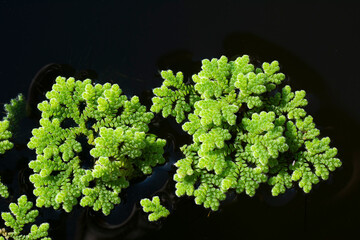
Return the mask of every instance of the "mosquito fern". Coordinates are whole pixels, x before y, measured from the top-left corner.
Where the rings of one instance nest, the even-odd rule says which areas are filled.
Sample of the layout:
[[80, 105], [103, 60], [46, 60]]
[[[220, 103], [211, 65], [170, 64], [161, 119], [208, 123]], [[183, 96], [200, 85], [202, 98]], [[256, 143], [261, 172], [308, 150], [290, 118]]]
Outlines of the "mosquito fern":
[[49, 223], [43, 223], [39, 226], [35, 225], [32, 225], [28, 234], [24, 233], [24, 226], [30, 224], [34, 222], [39, 213], [38, 210], [31, 210], [33, 206], [33, 203], [28, 201], [26, 196], [23, 195], [18, 199], [18, 203], [12, 203], [8, 206], [11, 212], [3, 212], [1, 215], [7, 227], [12, 229], [11, 233], [4, 228], [0, 229], [0, 240], [4, 240], [10, 238], [16, 240], [24, 240], [22, 239], [33, 240], [37, 239], [46, 240], [52, 239], [46, 236], [48, 236]]
[[[307, 104], [305, 97], [305, 91], [292, 91], [289, 85], [283, 86], [285, 75], [279, 71], [280, 67], [277, 61], [262, 64], [262, 68], [256, 68], [251, 64], [248, 56], [244, 55], [231, 62], [224, 55], [219, 59], [203, 60], [200, 73], [192, 75], [193, 85], [184, 85], [181, 81], [182, 72], [177, 73], [175, 77], [170, 70], [162, 72], [164, 82], [162, 86], [154, 89], [154, 106], [151, 110], [155, 112], [163, 111], [164, 118], [170, 115], [175, 116], [178, 123], [183, 123], [182, 127], [192, 138], [192, 143], [181, 147], [184, 157], [175, 164], [177, 169], [174, 179], [176, 183], [176, 192], [178, 196], [186, 195], [195, 197], [195, 202], [213, 210], [217, 210], [221, 201], [225, 199], [227, 190], [234, 189], [237, 193], [245, 192], [248, 196], [253, 196], [260, 184], [266, 183], [271, 186], [273, 196], [283, 193], [296, 182], [307, 194], [312, 189], [312, 185], [328, 178], [330, 172], [341, 166], [340, 160], [336, 158], [337, 148], [330, 148], [330, 138], [320, 138], [320, 131], [316, 128], [312, 117], [303, 109]], [[188, 100], [180, 105], [173, 104], [177, 96]], [[172, 93], [174, 98], [169, 97]], [[184, 112], [188, 113], [185, 118]], [[173, 89], [168, 93], [169, 88]]]
[[[10, 141], [13, 136], [13, 132], [21, 118], [24, 114], [25, 104], [23, 95], [19, 94], [17, 98], [11, 99], [10, 103], [4, 105], [4, 109], [6, 114], [2, 121], [0, 121], [0, 154], [4, 154], [7, 151], [13, 148], [14, 144]], [[7, 186], [1, 182], [1, 175], [0, 178], [0, 196], [7, 198], [9, 194]]]
[[152, 221], [156, 221], [161, 218], [163, 217], [167, 217], [170, 213], [165, 207], [161, 205], [160, 200], [158, 196], [154, 196], [152, 199], [152, 200], [145, 198], [140, 201], [140, 203], [143, 209], [143, 211], [147, 213], [150, 212], [149, 217], [148, 215], [148, 220], [152, 222]]
[[[66, 79], [62, 77], [58, 77], [51, 91], [46, 94], [47, 100], [39, 104], [38, 108], [42, 112], [41, 127], [33, 130], [33, 136], [28, 144], [28, 148], [36, 150], [37, 158], [29, 163], [29, 167], [35, 172], [30, 177], [30, 181], [35, 185], [34, 193], [37, 198], [36, 203], [37, 207], [52, 207], [56, 209], [62, 206], [65, 211], [70, 212], [80, 199], [80, 205], [92, 207], [96, 211], [101, 209], [104, 214], [108, 215], [115, 204], [120, 203], [119, 192], [129, 186], [129, 181], [144, 174], [150, 174], [154, 166], [164, 162], [163, 151], [165, 140], [157, 138], [154, 134], [147, 133], [149, 129], [148, 125], [153, 117], [153, 113], [147, 112], [145, 106], [140, 104], [138, 97], [127, 98], [117, 84], [92, 85], [91, 80], [77, 81], [73, 78]], [[85, 138], [90, 147], [91, 161], [91, 167], [82, 166], [85, 160], [80, 153], [84, 150], [82, 145], [81, 138]]]

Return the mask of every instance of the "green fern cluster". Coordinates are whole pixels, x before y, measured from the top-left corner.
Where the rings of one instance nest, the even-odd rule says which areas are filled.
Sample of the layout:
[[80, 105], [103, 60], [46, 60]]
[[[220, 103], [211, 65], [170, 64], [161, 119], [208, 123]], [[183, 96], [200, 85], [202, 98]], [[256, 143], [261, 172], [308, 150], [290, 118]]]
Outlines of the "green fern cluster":
[[[12, 137], [12, 133], [8, 130], [9, 126], [9, 121], [7, 120], [2, 120], [4, 121], [0, 121], [0, 154], [4, 154], [5, 152], [13, 147], [13, 143], [8, 140]], [[1, 176], [0, 178], [0, 196], [7, 198], [9, 195], [7, 186], [2, 183], [1, 180]]]
[[0, 122], [0, 154], [4, 154], [5, 152], [13, 147], [13, 143], [8, 140], [12, 137], [12, 135], [11, 131], [8, 130], [10, 122], [8, 120], [4, 120]]
[[277, 61], [262, 64], [262, 68], [255, 68], [249, 61], [249, 57], [245, 55], [230, 62], [224, 55], [220, 59], [202, 60], [202, 69], [199, 73], [192, 76], [193, 84], [186, 85], [182, 81], [182, 73], [173, 74], [170, 70], [161, 72], [165, 83], [159, 88], [154, 89], [154, 94], [152, 111], [162, 113], [165, 118], [169, 115], [175, 116], [178, 122], [184, 122], [182, 128], [192, 136], [193, 142], [180, 148], [185, 156], [176, 163], [177, 170], [174, 176], [178, 196], [187, 195], [195, 197], [195, 202], [213, 210], [217, 210], [221, 200], [225, 199], [227, 191], [233, 189], [238, 193], [244, 192], [251, 197], [262, 182], [272, 186], [272, 192], [274, 196], [284, 193], [287, 188], [291, 188], [296, 181], [306, 194], [311, 190], [312, 185], [328, 178], [330, 172], [341, 165], [340, 159], [335, 158], [338, 149], [329, 147], [330, 138], [319, 138], [320, 133], [313, 122], [313, 118], [307, 114], [303, 108], [307, 103], [305, 96], [305, 91], [291, 91], [290, 85], [282, 86], [285, 75], [279, 72], [280, 68]]
[[17, 126], [20, 121], [25, 115], [25, 108], [26, 110], [25, 104], [26, 106], [24, 95], [20, 93], [17, 97], [10, 100], [10, 103], [4, 104], [4, 109], [6, 113], [6, 115], [3, 120], [8, 120], [10, 123], [9, 129], [12, 131], [15, 131]]
[[32, 225], [28, 234], [24, 233], [23, 230], [24, 226], [34, 222], [39, 213], [38, 210], [31, 210], [33, 203], [28, 201], [26, 196], [22, 195], [18, 200], [18, 204], [12, 203], [8, 206], [11, 212], [2, 212], [1, 216], [5, 222], [5, 225], [13, 230], [12, 232], [8, 232], [4, 228], [0, 230], [0, 240], [4, 240], [10, 238], [16, 240], [33, 240], [37, 239], [46, 240], [52, 240], [48, 236], [49, 223], [44, 223], [39, 226], [35, 225]]
[[[6, 114], [2, 121], [0, 121], [0, 154], [4, 154], [7, 151], [13, 148], [14, 144], [10, 140], [13, 136], [12, 132], [19, 121], [24, 114], [25, 104], [24, 98], [22, 94], [19, 94], [16, 99], [11, 99], [10, 103], [4, 105], [4, 109]], [[9, 194], [7, 186], [1, 182], [1, 175], [0, 178], [0, 196], [7, 198]]]
[[[153, 90], [156, 96], [152, 99], [153, 103], [151, 107], [151, 111], [156, 112], [162, 111], [162, 116], [166, 118], [170, 115], [176, 118], [176, 121], [179, 123], [185, 119], [185, 115], [192, 110], [192, 107], [197, 100], [199, 100], [197, 95], [194, 89], [191, 85], [186, 85], [183, 81], [183, 74], [180, 72], [178, 72], [175, 77], [170, 69], [169, 71], [162, 71], [161, 74], [164, 80], [161, 88], [157, 88]], [[175, 90], [171, 89], [175, 87]]]
[[161, 199], [157, 196], [153, 196], [152, 200], [145, 198], [140, 201], [140, 203], [142, 207], [144, 212], [149, 213], [147, 212], [151, 212], [148, 217], [148, 220], [152, 222], [152, 221], [156, 221], [163, 217], [167, 217], [170, 213], [165, 207], [161, 205], [160, 200]]
[[[37, 158], [29, 163], [29, 167], [34, 170], [34, 174], [30, 176], [30, 180], [35, 186], [34, 193], [37, 197], [36, 203], [37, 207], [52, 207], [56, 209], [62, 206], [65, 211], [70, 212], [80, 197], [80, 206], [90, 206], [96, 211], [101, 209], [104, 214], [108, 215], [115, 204], [120, 203], [119, 192], [128, 186], [130, 180], [144, 174], [150, 174], [154, 166], [164, 162], [163, 151], [165, 141], [148, 132], [148, 125], [153, 117], [153, 113], [147, 112], [145, 107], [140, 104], [138, 97], [127, 98], [116, 84], [93, 85], [89, 79], [82, 81], [77, 81], [73, 78], [66, 79], [59, 76], [51, 91], [46, 94], [48, 100], [39, 104], [38, 108], [42, 112], [41, 127], [33, 130], [33, 136], [28, 144], [29, 149], [36, 149]], [[84, 151], [81, 142], [81, 138], [85, 138], [90, 146], [91, 161], [90, 168], [82, 165], [87, 160], [82, 158], [81, 152]]]

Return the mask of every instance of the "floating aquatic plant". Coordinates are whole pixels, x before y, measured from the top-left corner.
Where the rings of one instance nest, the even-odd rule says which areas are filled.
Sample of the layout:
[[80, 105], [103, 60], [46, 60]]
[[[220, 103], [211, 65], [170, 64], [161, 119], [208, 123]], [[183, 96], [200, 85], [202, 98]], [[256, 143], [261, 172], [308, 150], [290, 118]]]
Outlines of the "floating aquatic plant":
[[[12, 133], [8, 130], [9, 126], [9, 121], [7, 120], [2, 120], [4, 121], [0, 121], [0, 154], [4, 154], [5, 152], [13, 147], [13, 143], [8, 140], [12, 137]], [[9, 195], [7, 186], [2, 183], [1, 180], [1, 176], [0, 178], [0, 196], [7, 198]]]
[[4, 120], [0, 122], [0, 154], [4, 154], [5, 152], [13, 147], [13, 143], [12, 143], [8, 140], [12, 137], [12, 133], [8, 130], [9, 128], [9, 122], [8, 120]]
[[[51, 90], [46, 94], [47, 100], [39, 104], [38, 108], [42, 113], [40, 123], [41, 127], [33, 130], [33, 136], [28, 144], [28, 148], [36, 150], [37, 158], [29, 163], [29, 167], [35, 172], [30, 177], [30, 181], [35, 185], [34, 193], [37, 198], [36, 203], [37, 207], [52, 207], [56, 209], [61, 207], [69, 213], [80, 198], [80, 205], [92, 207], [96, 211], [101, 209], [104, 214], [108, 215], [115, 204], [120, 203], [119, 192], [128, 186], [130, 180], [151, 173], [153, 167], [164, 162], [163, 153], [163, 148], [166, 142], [152, 134], [148, 133], [148, 125], [153, 117], [153, 113], [147, 112], [145, 106], [140, 104], [138, 97], [126, 98], [117, 84], [92, 84], [91, 80], [77, 81], [73, 78], [66, 79], [62, 77], [58, 77]], [[81, 155], [85, 151], [91, 151], [89, 156]], [[89, 149], [83, 149], [87, 143]]]
[[320, 138], [320, 131], [316, 128], [312, 117], [303, 109], [307, 104], [305, 97], [305, 91], [292, 91], [290, 86], [282, 84], [286, 76], [280, 71], [278, 62], [263, 63], [261, 68], [256, 68], [251, 64], [248, 56], [244, 55], [231, 62], [224, 55], [219, 59], [203, 60], [200, 73], [192, 75], [193, 83], [185, 84], [181, 72], [175, 74], [170, 70], [160, 72], [164, 80], [162, 86], [153, 90], [154, 94], [152, 111], [157, 113], [162, 112], [163, 117], [174, 116], [178, 123], [183, 123], [182, 129], [192, 136], [192, 143], [181, 148], [185, 158], [179, 160], [175, 165], [177, 169], [174, 179], [176, 183], [176, 196], [186, 195], [195, 197], [195, 202], [213, 210], [217, 210], [221, 200], [226, 199], [226, 193], [232, 189], [239, 193], [243, 192], [252, 197], [261, 183], [266, 183], [271, 186], [272, 195], [277, 196], [293, 186], [294, 181], [307, 193], [311, 191], [313, 185], [328, 178], [330, 172], [341, 166], [341, 161], [335, 157], [338, 149], [329, 147], [330, 138]]
[[[170, 70], [161, 72], [164, 81], [161, 87], [155, 89], [151, 111], [161, 114], [165, 117], [172, 116], [192, 138], [192, 142], [181, 147], [184, 157], [175, 163], [176, 172], [173, 178], [176, 182], [176, 196], [193, 196], [197, 204], [216, 211], [230, 190], [254, 196], [261, 183], [269, 185], [274, 196], [284, 193], [296, 183], [306, 193], [310, 192], [314, 184], [329, 177], [330, 172], [341, 166], [341, 161], [336, 158], [337, 148], [330, 148], [330, 138], [321, 136], [312, 118], [304, 109], [307, 104], [304, 91], [292, 91], [289, 85], [284, 84], [285, 75], [280, 70], [278, 62], [263, 63], [261, 68], [254, 68], [248, 56], [244, 55], [231, 62], [225, 56], [219, 59], [203, 60], [201, 72], [192, 76], [192, 83], [185, 83], [181, 72], [175, 74]], [[29, 180], [34, 184], [37, 207], [62, 208], [69, 213], [75, 205], [87, 206], [108, 215], [115, 205], [120, 203], [119, 193], [129, 186], [131, 180], [151, 173], [154, 166], [164, 163], [163, 150], [166, 141], [150, 133], [148, 125], [155, 115], [140, 104], [138, 97], [127, 98], [116, 84], [93, 84], [91, 80], [77, 81], [73, 78], [58, 77], [51, 90], [46, 94], [47, 100], [37, 105], [41, 113], [40, 128], [33, 129], [28, 148], [36, 150], [36, 158], [29, 163], [29, 167], [34, 171]], [[0, 229], [1, 239], [47, 239], [48, 224], [34, 225], [26, 236], [22, 227], [34, 221], [38, 210], [30, 210], [33, 204], [28, 202], [26, 196], [21, 196], [16, 204], [10, 204], [11, 213], [2, 213], [5, 224], [14, 230]], [[10, 127], [15, 125], [24, 103], [23, 96], [20, 96], [5, 107], [8, 116], [0, 123], [0, 154], [12, 148]], [[149, 213], [148, 221], [155, 221], [170, 214], [156, 195], [152, 200], [145, 198], [140, 203], [144, 211]], [[8, 192], [6, 186], [0, 183], [0, 195], [7, 198]]]
[[[19, 94], [17, 98], [11, 99], [10, 103], [4, 105], [5, 116], [1, 122], [0, 120], [0, 154], [4, 154], [7, 151], [13, 148], [14, 144], [10, 140], [13, 136], [12, 132], [13, 132], [19, 121], [24, 113], [25, 103], [23, 95]], [[1, 175], [0, 178], [0, 196], [7, 198], [9, 194], [7, 186], [1, 182]]]
[[4, 104], [5, 115], [4, 120], [6, 120], [10, 122], [10, 126], [9, 127], [10, 131], [15, 131], [18, 126], [20, 121], [25, 115], [25, 108], [26, 110], [25, 103], [25, 99], [23, 94], [17, 94], [19, 95], [15, 98], [11, 99], [9, 103]]
[[165, 207], [161, 205], [160, 200], [158, 196], [154, 196], [151, 200], [147, 198], [142, 199], [140, 202], [144, 212], [148, 213], [150, 212], [149, 217], [148, 215], [148, 220], [152, 222], [152, 221], [156, 221], [161, 218], [163, 217], [167, 217], [170, 213]]
[[31, 240], [39, 239], [44, 240], [52, 240], [48, 236], [49, 223], [43, 223], [39, 226], [35, 225], [35, 224], [31, 226], [29, 234], [24, 232], [24, 226], [25, 226], [34, 222], [39, 213], [38, 210], [31, 210], [33, 206], [33, 203], [28, 201], [26, 196], [22, 195], [18, 200], [18, 203], [12, 203], [8, 206], [11, 212], [5, 212], [1, 213], [1, 216], [4, 221], [7, 227], [12, 229], [12, 232], [8, 231], [4, 228], [0, 229], [0, 240], [10, 239], [19, 240], [24, 240], [22, 239]]

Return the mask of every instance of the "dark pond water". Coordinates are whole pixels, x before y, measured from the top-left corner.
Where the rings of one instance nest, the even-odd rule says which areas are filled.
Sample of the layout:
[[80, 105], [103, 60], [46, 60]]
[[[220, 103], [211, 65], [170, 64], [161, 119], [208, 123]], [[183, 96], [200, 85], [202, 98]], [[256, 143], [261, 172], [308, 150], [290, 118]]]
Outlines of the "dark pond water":
[[[332, 140], [331, 145], [337, 147], [343, 166], [331, 175], [330, 179], [317, 185], [309, 194], [303, 194], [297, 187], [276, 198], [270, 196], [268, 187], [261, 187], [253, 198], [243, 195], [229, 196], [218, 212], [210, 212], [195, 204], [192, 198], [178, 198], [173, 195], [174, 184], [171, 179], [172, 163], [181, 157], [179, 149], [188, 139], [172, 120], [157, 118], [150, 130], [168, 141], [166, 158], [169, 162], [155, 171], [155, 175], [135, 184], [124, 193], [124, 201], [106, 218], [87, 209], [77, 207], [70, 214], [50, 209], [40, 209], [39, 222], [46, 221], [51, 225], [50, 235], [54, 239], [199, 239], [299, 239], [328, 239], [345, 238], [358, 233], [360, 210], [360, 123], [359, 78], [360, 5], [353, 1], [295, 3], [259, 1], [248, 2], [240, 1], [205, 2], [181, 1], [15, 1], [0, 0], [0, 83], [0, 103], [5, 103], [21, 92], [27, 96], [31, 81], [38, 71], [49, 63], [68, 64], [80, 77], [88, 74], [99, 81], [117, 83], [128, 96], [139, 95], [144, 105], [149, 103], [151, 89], [161, 85], [159, 71], [170, 68], [174, 71], [183, 71], [186, 78], [198, 72], [201, 59], [225, 56], [232, 57], [248, 54], [254, 62], [278, 60], [284, 73], [289, 77], [292, 88], [306, 90], [309, 104], [306, 110], [312, 115], [323, 136], [329, 136]], [[32, 128], [39, 126], [37, 117], [21, 121], [15, 148], [0, 157], [0, 173], [4, 182], [9, 185], [11, 196], [8, 200], [0, 199], [0, 210], [5, 212], [9, 202], [27, 193], [34, 200], [28, 178], [31, 172], [27, 167], [28, 162], [35, 157], [35, 153], [25, 148]], [[156, 192], [163, 198], [171, 210], [171, 215], [160, 223], [150, 224], [135, 203], [143, 196], [150, 195]], [[38, 87], [44, 91], [47, 87], [45, 82]]]

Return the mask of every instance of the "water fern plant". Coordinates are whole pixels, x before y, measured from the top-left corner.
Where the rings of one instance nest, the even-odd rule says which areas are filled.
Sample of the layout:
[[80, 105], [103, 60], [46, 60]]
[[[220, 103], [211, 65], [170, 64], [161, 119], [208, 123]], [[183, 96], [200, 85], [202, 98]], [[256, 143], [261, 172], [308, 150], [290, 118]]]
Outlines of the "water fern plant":
[[[80, 205], [92, 207], [96, 211], [101, 210], [107, 216], [114, 205], [120, 203], [119, 192], [128, 186], [130, 180], [145, 174], [150, 174], [153, 167], [164, 162], [163, 149], [166, 141], [148, 133], [148, 125], [153, 117], [153, 113], [147, 112], [145, 106], [140, 104], [138, 97], [126, 98], [117, 84], [92, 84], [91, 80], [77, 81], [73, 78], [66, 79], [62, 77], [58, 77], [51, 90], [46, 94], [47, 100], [37, 105], [42, 114], [40, 122], [41, 127], [33, 130], [33, 136], [28, 144], [28, 148], [36, 150], [37, 158], [29, 163], [29, 167], [35, 172], [30, 177], [30, 181], [35, 185], [34, 193], [37, 198], [36, 203], [37, 207], [52, 207], [56, 209], [62, 206], [65, 211], [70, 212], [80, 198]], [[89, 151], [90, 155], [86, 157], [81, 155], [82, 151]], [[88, 144], [88, 149], [83, 149], [85, 144]], [[90, 163], [86, 166], [84, 162], [89, 161], [90, 157]]]
[[[0, 120], [0, 155], [4, 154], [7, 151], [13, 148], [14, 145], [11, 139], [13, 136], [13, 132], [21, 118], [23, 116], [25, 104], [24, 97], [21, 93], [15, 99], [11, 99], [10, 103], [4, 104], [5, 116], [1, 122]], [[1, 182], [1, 175], [0, 177], [0, 196], [6, 198], [10, 195], [9, 194], [7, 186]]]
[[251, 64], [249, 56], [245, 55], [230, 62], [224, 55], [219, 59], [203, 60], [200, 72], [192, 76], [192, 83], [185, 84], [181, 71], [175, 74], [170, 70], [162, 71], [161, 75], [164, 80], [162, 86], [153, 90], [155, 96], [151, 110], [156, 113], [162, 113], [163, 117], [173, 116], [178, 123], [182, 123], [182, 129], [192, 136], [192, 142], [181, 147], [184, 157], [175, 163], [177, 169], [174, 178], [176, 182], [176, 196], [194, 196], [196, 203], [212, 210], [217, 210], [221, 201], [226, 198], [226, 193], [231, 190], [253, 196], [260, 184], [268, 184], [271, 188], [272, 195], [277, 196], [293, 186], [296, 181], [299, 187], [306, 193], [310, 192], [313, 185], [328, 178], [330, 172], [341, 166], [341, 161], [336, 157], [337, 149], [330, 147], [330, 139], [326, 137], [322, 138], [311, 117], [304, 109], [307, 104], [305, 97], [305, 91], [292, 91], [290, 86], [283, 84], [285, 77], [280, 71], [279, 62], [263, 63], [261, 68], [256, 68]]
[[[191, 142], [181, 147], [183, 157], [175, 163], [176, 171], [173, 177], [176, 183], [176, 195], [180, 197], [184, 195], [193, 196], [197, 204], [216, 211], [229, 191], [243, 192], [253, 197], [261, 184], [269, 185], [273, 197], [282, 194], [296, 184], [306, 193], [310, 192], [314, 184], [329, 177], [330, 172], [341, 166], [341, 161], [336, 157], [337, 149], [330, 146], [330, 138], [321, 136], [312, 118], [304, 109], [307, 104], [305, 91], [293, 91], [284, 81], [286, 77], [280, 72], [279, 62], [264, 63], [258, 68], [251, 64], [249, 56], [245, 55], [230, 62], [224, 55], [219, 59], [203, 60], [200, 72], [193, 75], [190, 82], [185, 83], [181, 71], [175, 74], [170, 70], [160, 72], [163, 79], [162, 86], [154, 89], [153, 105], [148, 113], [137, 97], [127, 98], [117, 84], [95, 84], [89, 79], [81, 81], [70, 78], [58, 77], [51, 90], [46, 95], [47, 99], [37, 105], [41, 112], [40, 127], [33, 129], [28, 148], [36, 150], [36, 157], [28, 165], [33, 171], [29, 179], [34, 186], [37, 207], [62, 208], [69, 213], [77, 203], [108, 215], [116, 204], [120, 203], [120, 192], [129, 186], [132, 180], [150, 174], [155, 166], [164, 163], [163, 153], [166, 141], [149, 132], [149, 124], [155, 113], [161, 113], [164, 118], [172, 116], [191, 137]], [[0, 229], [0, 239], [47, 239], [49, 224], [33, 225], [28, 233], [24, 233], [24, 226], [33, 223], [39, 212], [31, 209], [33, 205], [24, 195], [9, 206], [11, 213], [1, 213], [7, 227]], [[12, 148], [13, 144], [9, 140], [12, 136], [11, 130], [16, 126], [20, 107], [24, 102], [20, 96], [4, 107], [9, 114], [0, 123], [0, 155]], [[140, 203], [144, 212], [150, 213], [147, 220], [154, 221], [169, 215], [169, 211], [161, 204], [158, 195], [150, 199], [144, 198]], [[0, 195], [5, 198], [9, 195], [7, 187], [0, 182]]]
[[[12, 137], [12, 133], [8, 130], [9, 126], [9, 122], [8, 120], [4, 120], [0, 122], [0, 154], [4, 154], [5, 152], [13, 147], [13, 143], [8, 140]], [[1, 176], [0, 178], [0, 196], [7, 198], [9, 195], [7, 186], [2, 183], [1, 180]]]
[[168, 209], [161, 205], [160, 200], [161, 199], [157, 196], [154, 196], [151, 200], [147, 198], [142, 199], [140, 202], [144, 212], [148, 213], [150, 212], [148, 219], [150, 222], [157, 221], [161, 218], [163, 217], [167, 217], [170, 213]]
[[48, 235], [49, 223], [43, 223], [39, 226], [35, 225], [36, 224], [31, 225], [29, 233], [24, 232], [24, 226], [28, 225], [34, 222], [39, 213], [38, 210], [31, 210], [33, 206], [33, 203], [29, 201], [25, 195], [22, 195], [18, 200], [17, 204], [12, 202], [9, 206], [10, 212], [5, 212], [1, 213], [1, 218], [5, 221], [5, 225], [13, 231], [8, 230], [4, 228], [0, 229], [0, 240], [10, 239], [19, 240], [24, 240], [22, 239], [31, 240], [39, 239], [44, 240], [52, 240]]

